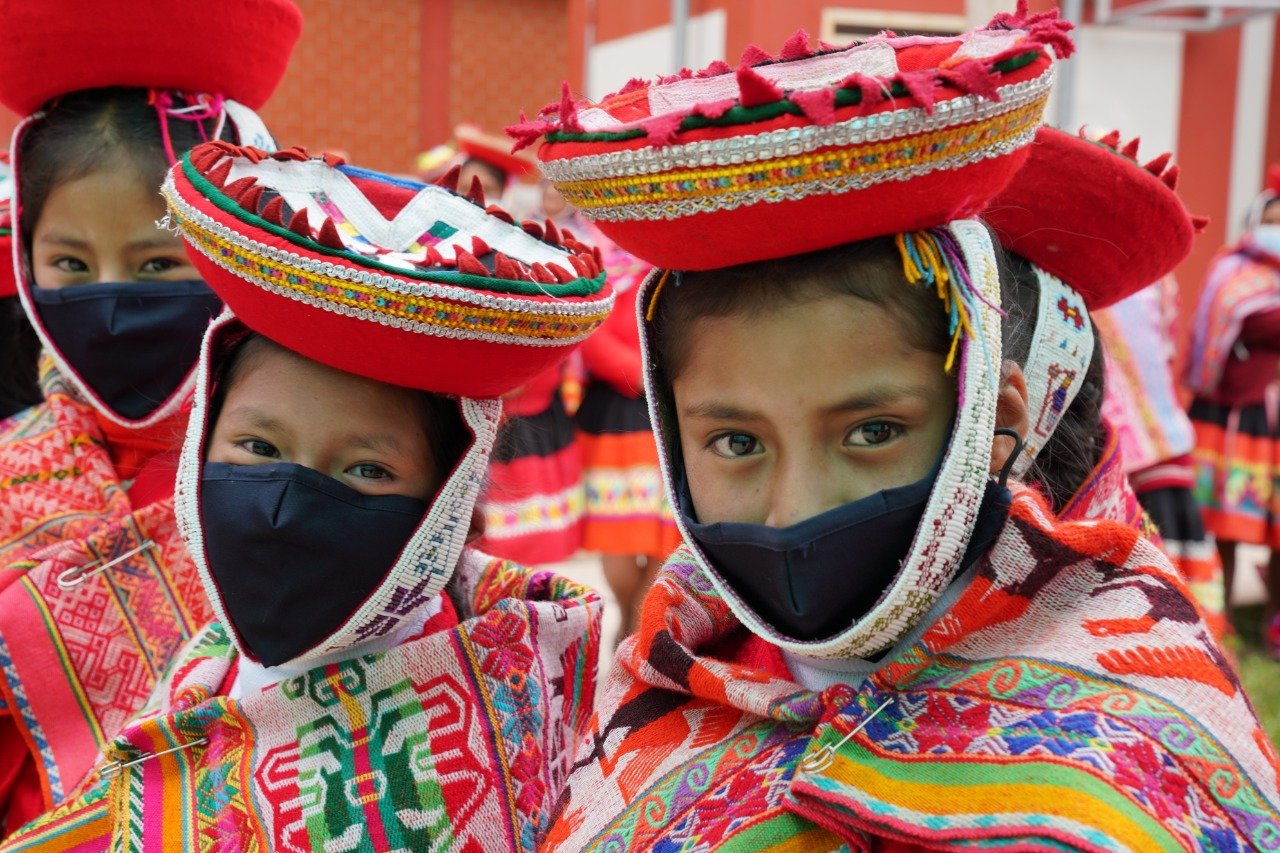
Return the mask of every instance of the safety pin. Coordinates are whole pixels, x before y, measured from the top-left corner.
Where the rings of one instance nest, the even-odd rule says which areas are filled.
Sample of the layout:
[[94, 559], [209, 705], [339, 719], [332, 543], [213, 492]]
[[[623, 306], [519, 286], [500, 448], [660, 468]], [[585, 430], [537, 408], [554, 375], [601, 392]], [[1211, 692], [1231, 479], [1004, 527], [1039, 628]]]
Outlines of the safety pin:
[[798, 768], [803, 772], [816, 773], [828, 767], [834, 760], [837, 751], [863, 729], [882, 711], [892, 703], [894, 697], [890, 697], [866, 717], [840, 740], [834, 744], [824, 745], [801, 760]]
[[[106, 571], [119, 564], [145, 551], [155, 547], [155, 543], [148, 539], [133, 549], [119, 556], [105, 562], [94, 560], [64, 571], [57, 576], [56, 581], [58, 586], [64, 590], [71, 590], [81, 585], [91, 578]], [[101, 564], [91, 571], [85, 571], [96, 564]]]
[[103, 778], [110, 778], [128, 768], [142, 763], [151, 759], [208, 744], [208, 737], [203, 737], [196, 740], [161, 751], [144, 753], [128, 761], [114, 761], [103, 766], [99, 771], [99, 776]]

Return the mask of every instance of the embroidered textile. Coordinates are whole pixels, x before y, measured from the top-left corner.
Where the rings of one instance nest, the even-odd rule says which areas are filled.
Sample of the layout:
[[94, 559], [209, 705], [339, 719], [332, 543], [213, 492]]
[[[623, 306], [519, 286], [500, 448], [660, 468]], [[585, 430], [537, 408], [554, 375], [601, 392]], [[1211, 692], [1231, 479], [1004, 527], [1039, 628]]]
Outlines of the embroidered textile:
[[[687, 551], [678, 552], [665, 567], [646, 604], [640, 634], [625, 643], [602, 694], [545, 850], [856, 850], [979, 845], [1027, 850], [1280, 849], [1276, 756], [1228, 664], [1165, 558], [1133, 530], [1104, 520], [1072, 524], [1056, 522], [1033, 492], [1018, 490], [1005, 531], [986, 557], [957, 582], [966, 584], [954, 605], [906, 651], [874, 672], [860, 693], [841, 685], [814, 694], [794, 682], [767, 646], [745, 632]], [[832, 761], [822, 767], [821, 748], [831, 747]]]
[[[59, 803], [87, 773], [102, 747], [140, 710], [179, 649], [213, 616], [198, 577], [177, 532], [171, 499], [155, 503], [79, 541], [66, 542], [49, 550], [54, 553], [0, 593], [0, 694], [37, 758], [47, 804]], [[18, 760], [17, 756], [3, 755], [0, 760]]]
[[1178, 398], [1172, 372], [1173, 342], [1177, 340], [1177, 282], [1171, 275], [1109, 308], [1094, 313], [1094, 322], [1104, 346], [1106, 373], [1103, 412], [1118, 432], [1127, 472], [1139, 471], [1190, 452], [1195, 442], [1191, 424]]
[[1213, 263], [1195, 315], [1186, 378], [1186, 385], [1198, 395], [1212, 398], [1217, 390], [1227, 362], [1238, 339], [1244, 319], [1254, 314], [1280, 308], [1280, 269], [1245, 252], [1241, 246], [1219, 256]]
[[41, 364], [45, 401], [0, 423], [0, 567], [0, 590], [38, 563], [37, 552], [62, 541], [84, 538], [105, 524], [120, 520], [131, 511], [129, 499], [118, 479], [92, 408], [75, 398], [47, 357]]
[[468, 550], [457, 574], [476, 611], [387, 652], [327, 665], [237, 701], [219, 693], [237, 654], [219, 623], [213, 623], [187, 647], [155, 695], [152, 708], [129, 725], [106, 749], [105, 762], [75, 800], [34, 822], [1, 845], [3, 851], [61, 850], [73, 844], [112, 845], [112, 850], [404, 850], [461, 851], [534, 850], [570, 766], [572, 744], [584, 730], [592, 700], [600, 626], [600, 602], [593, 592], [546, 572], [533, 572]]

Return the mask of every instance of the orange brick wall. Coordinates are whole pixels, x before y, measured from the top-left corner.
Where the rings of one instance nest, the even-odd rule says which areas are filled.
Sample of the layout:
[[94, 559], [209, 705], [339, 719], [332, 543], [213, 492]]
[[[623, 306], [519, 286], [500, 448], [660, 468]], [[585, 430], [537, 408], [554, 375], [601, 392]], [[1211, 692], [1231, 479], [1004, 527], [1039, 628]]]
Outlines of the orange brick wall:
[[421, 0], [295, 0], [304, 14], [304, 29], [284, 80], [262, 113], [281, 146], [301, 144], [310, 148], [343, 148], [355, 164], [385, 171], [409, 172], [420, 149], [420, 78]]
[[561, 81], [568, 76], [568, 10], [566, 0], [453, 0], [450, 27], [451, 45], [449, 116], [450, 126], [463, 121], [471, 121], [496, 132], [515, 121], [523, 108], [530, 116], [549, 101], [558, 99]]

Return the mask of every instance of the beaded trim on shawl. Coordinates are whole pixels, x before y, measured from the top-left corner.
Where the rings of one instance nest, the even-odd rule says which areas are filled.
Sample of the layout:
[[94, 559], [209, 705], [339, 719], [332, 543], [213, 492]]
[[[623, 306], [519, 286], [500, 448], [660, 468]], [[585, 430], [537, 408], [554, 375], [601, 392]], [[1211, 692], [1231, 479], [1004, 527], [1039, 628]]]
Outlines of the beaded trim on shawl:
[[[969, 303], [969, 334], [959, 339], [959, 401], [955, 426], [921, 522], [902, 567], [894, 582], [867, 614], [833, 637], [815, 641], [800, 641], [783, 635], [761, 618], [713, 568], [690, 535], [681, 513], [675, 515], [687, 547], [735, 615], [751, 631], [784, 650], [814, 657], [866, 657], [890, 646], [923, 616], [941, 595], [959, 569], [989, 477], [988, 470], [993, 441], [1001, 349], [1000, 286], [994, 250], [987, 228], [976, 220], [956, 220], [945, 227], [954, 239], [976, 295]], [[649, 305], [664, 278], [658, 270], [647, 279], [636, 303], [646, 366], [646, 394], [658, 444], [665, 484], [672, 506], [680, 506], [669, 447], [678, 437], [665, 435], [664, 407], [668, 404], [653, 354], [652, 324], [645, 321]]]
[[1024, 373], [1026, 381], [1030, 420], [1023, 450], [1011, 471], [1017, 477], [1023, 477], [1039, 452], [1049, 440], [1079, 391], [1093, 355], [1094, 337], [1091, 319], [1083, 300], [1077, 292], [1054, 275], [1033, 264], [1039, 287], [1038, 313]]
[[[310, 650], [290, 662], [301, 662], [387, 634], [441, 592], [454, 572], [470, 531], [471, 513], [483, 483], [501, 415], [501, 400], [460, 398], [459, 407], [464, 422], [474, 437], [469, 447], [433, 499], [426, 515], [377, 589], [347, 621]], [[196, 374], [196, 387], [188, 429], [179, 460], [175, 509], [180, 531], [205, 586], [218, 621], [233, 627], [207, 562], [199, 506], [199, 493], [211, 390], [211, 361], [224, 331], [238, 322], [228, 309], [214, 322], [206, 334]]]

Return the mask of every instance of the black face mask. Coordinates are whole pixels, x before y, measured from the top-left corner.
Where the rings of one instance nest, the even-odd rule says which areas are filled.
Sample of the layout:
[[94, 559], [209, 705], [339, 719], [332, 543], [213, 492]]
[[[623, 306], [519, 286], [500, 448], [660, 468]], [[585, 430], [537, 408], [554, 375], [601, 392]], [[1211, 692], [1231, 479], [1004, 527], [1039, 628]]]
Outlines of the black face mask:
[[287, 662], [308, 651], [341, 626], [383, 581], [428, 510], [427, 502], [406, 496], [366, 496], [314, 470], [287, 462], [257, 466], [205, 463], [201, 482], [200, 505], [206, 556], [223, 605], [247, 652], [268, 667]]
[[[923, 479], [907, 486], [884, 490], [782, 529], [755, 524], [721, 522], [703, 525], [684, 515], [689, 532], [720, 575], [760, 617], [788, 637], [800, 640], [820, 640], [836, 635], [868, 612], [897, 576], [922, 519], [937, 473], [936, 469]], [[1006, 519], [1011, 497], [1007, 489], [991, 481], [986, 489], [961, 570], [980, 556], [999, 533]], [[693, 507], [686, 488], [681, 498], [685, 507]]]
[[63, 357], [110, 410], [125, 420], [140, 420], [151, 414], [180, 387], [198, 358], [201, 340], [211, 320], [219, 314], [223, 304], [202, 280], [167, 282], [138, 282], [77, 285], [59, 289], [31, 288], [31, 296], [42, 325]]

